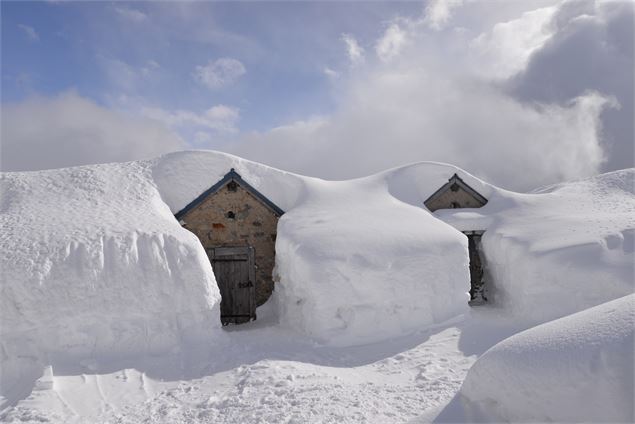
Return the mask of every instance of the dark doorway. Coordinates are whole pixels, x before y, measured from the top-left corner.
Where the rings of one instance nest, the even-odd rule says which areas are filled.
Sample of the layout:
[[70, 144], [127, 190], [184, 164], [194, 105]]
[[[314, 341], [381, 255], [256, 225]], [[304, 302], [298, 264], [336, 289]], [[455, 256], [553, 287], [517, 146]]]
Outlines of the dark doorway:
[[486, 286], [484, 276], [484, 263], [482, 255], [481, 240], [483, 231], [464, 231], [464, 233], [468, 238], [468, 242], [470, 277], [471, 288], [470, 289], [470, 304], [473, 305], [481, 304], [487, 301]]
[[219, 247], [207, 249], [222, 299], [221, 304], [221, 322], [224, 327], [230, 323], [237, 324], [244, 323], [256, 318], [254, 249], [250, 246], [242, 247]]

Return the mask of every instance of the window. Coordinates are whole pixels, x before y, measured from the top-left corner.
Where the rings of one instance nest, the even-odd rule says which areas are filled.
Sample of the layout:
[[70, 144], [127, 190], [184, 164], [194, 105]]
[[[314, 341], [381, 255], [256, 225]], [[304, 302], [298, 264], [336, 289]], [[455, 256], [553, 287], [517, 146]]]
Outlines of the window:
[[232, 211], [230, 211], [226, 213], [226, 217], [229, 219], [235, 219], [235, 213]]
[[230, 181], [227, 185], [227, 187], [228, 191], [232, 192], [236, 192], [237, 190], [238, 184], [234, 181]]

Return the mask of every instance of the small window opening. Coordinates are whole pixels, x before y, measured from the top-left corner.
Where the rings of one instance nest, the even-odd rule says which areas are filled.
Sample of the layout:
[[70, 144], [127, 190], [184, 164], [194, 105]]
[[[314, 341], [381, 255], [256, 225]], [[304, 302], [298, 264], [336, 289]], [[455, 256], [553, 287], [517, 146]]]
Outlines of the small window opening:
[[229, 219], [235, 219], [235, 213], [232, 211], [230, 211], [226, 213], [226, 217]]
[[228, 191], [232, 192], [236, 192], [237, 190], [238, 184], [234, 181], [232, 181], [228, 183], [227, 186]]
[[458, 184], [457, 183], [454, 183], [450, 186], [450, 190], [453, 192], [457, 192], [459, 189], [460, 188]]
[[451, 204], [451, 208], [460, 208], [460, 204], [457, 202], [452, 202]]

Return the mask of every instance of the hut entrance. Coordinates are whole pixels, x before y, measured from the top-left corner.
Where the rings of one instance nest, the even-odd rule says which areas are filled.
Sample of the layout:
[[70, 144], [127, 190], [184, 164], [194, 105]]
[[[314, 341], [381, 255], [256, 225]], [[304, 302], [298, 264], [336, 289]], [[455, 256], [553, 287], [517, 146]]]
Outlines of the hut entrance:
[[470, 305], [476, 305], [481, 304], [487, 301], [487, 296], [484, 275], [484, 263], [482, 255], [481, 242], [483, 231], [464, 231], [464, 234], [468, 237], [468, 241], [470, 277], [471, 288], [470, 289]]
[[237, 324], [244, 323], [256, 318], [255, 277], [254, 249], [250, 246], [242, 247], [219, 247], [207, 249], [208, 253], [222, 298], [221, 305], [221, 322], [224, 327], [231, 323]]

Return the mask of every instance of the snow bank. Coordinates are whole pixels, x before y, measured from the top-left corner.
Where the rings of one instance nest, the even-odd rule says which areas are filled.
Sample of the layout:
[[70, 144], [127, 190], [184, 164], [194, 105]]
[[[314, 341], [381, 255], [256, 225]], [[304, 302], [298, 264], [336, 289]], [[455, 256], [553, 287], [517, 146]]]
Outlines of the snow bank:
[[246, 181], [285, 211], [291, 209], [298, 201], [303, 191], [303, 177], [243, 159], [239, 157], [223, 153], [211, 151], [185, 151], [165, 155], [155, 160], [152, 170], [152, 176], [164, 201], [175, 214], [206, 190], [222, 179], [227, 172], [233, 167], [242, 177]]
[[471, 210], [438, 210], [435, 215], [459, 229], [486, 229], [482, 240], [489, 280], [493, 285], [490, 290], [494, 304], [503, 307], [512, 316], [533, 323], [541, 323], [586, 309], [633, 292], [635, 288], [634, 264], [635, 260], [635, 170], [629, 169], [610, 173], [579, 181], [560, 184], [534, 194], [519, 194], [496, 189], [492, 191], [488, 204], [483, 208]]
[[540, 422], [634, 422], [634, 369], [635, 295], [629, 295], [573, 315], [538, 326], [513, 336], [496, 345], [479, 358], [468, 373], [460, 392], [468, 420], [495, 422], [505, 421], [510, 422], [527, 421]]
[[467, 310], [469, 283], [466, 238], [449, 226], [435, 219], [425, 210], [399, 201], [390, 194], [385, 176], [379, 175], [363, 179], [337, 182], [305, 179], [305, 194], [298, 206], [285, 214], [280, 221], [276, 246], [278, 283], [276, 287], [276, 295], [280, 311], [280, 321], [322, 342], [337, 345], [351, 345], [386, 339], [442, 322]]
[[195, 236], [181, 228], [161, 198], [151, 178], [150, 162], [134, 162], [121, 164], [98, 165], [28, 173], [4, 173], [1, 180], [0, 241], [1, 294], [0, 299], [0, 331], [2, 379], [0, 386], [6, 389], [35, 363], [47, 363], [54, 358], [112, 357], [152, 353], [172, 349], [180, 340], [209, 336], [210, 329], [219, 325], [216, 306], [220, 298], [209, 261]]
[[447, 165], [428, 163], [389, 171], [379, 175], [349, 182], [328, 181], [291, 174], [233, 156], [212, 152], [178, 152], [162, 157], [153, 167], [153, 177], [165, 201], [175, 213], [220, 179], [232, 167], [247, 181], [286, 211], [279, 223], [276, 245], [276, 285], [274, 296], [281, 325], [289, 326], [306, 335], [328, 344], [350, 345], [388, 339], [444, 321], [466, 311], [469, 281], [465, 238], [450, 227], [432, 217], [415, 198], [424, 190], [434, 191], [458, 169]]
[[169, 154], [150, 161], [99, 165], [26, 173], [2, 174], [1, 239], [2, 295], [0, 313], [3, 363], [13, 370], [3, 376], [29, 371], [16, 358], [33, 357], [35, 362], [49, 363], [50, 358], [77, 358], [137, 355], [169, 350], [184, 338], [211, 337], [210, 330], [218, 326], [218, 292], [209, 262], [195, 236], [179, 226], [173, 215], [235, 167], [245, 180], [287, 211], [280, 222], [277, 244], [277, 298], [281, 322], [327, 343], [351, 344], [386, 339], [451, 318], [466, 310], [468, 276], [465, 238], [420, 207], [414, 207], [395, 198], [390, 191], [398, 185], [389, 173], [350, 182], [328, 182], [287, 173], [223, 153], [200, 151]]
[[613, 173], [585, 181], [553, 187], [541, 194], [525, 195], [508, 192], [485, 183], [455, 167], [436, 163], [419, 163], [357, 180], [331, 182], [295, 175], [223, 153], [198, 151], [169, 154], [151, 161], [101, 165], [27, 173], [2, 174], [1, 232], [2, 302], [0, 311], [3, 360], [9, 357], [124, 355], [165, 350], [184, 337], [196, 337], [218, 325], [218, 292], [209, 262], [195, 236], [180, 227], [172, 216], [232, 169], [286, 211], [278, 228], [275, 298], [281, 323], [326, 343], [344, 345], [383, 340], [444, 321], [466, 311], [469, 282], [465, 236], [427, 212], [422, 202], [455, 173], [490, 200], [483, 209], [438, 211], [434, 214], [460, 230], [486, 229], [483, 244], [490, 274], [496, 286], [496, 301], [514, 314], [542, 322], [633, 292], [635, 198], [632, 191], [633, 170]]

